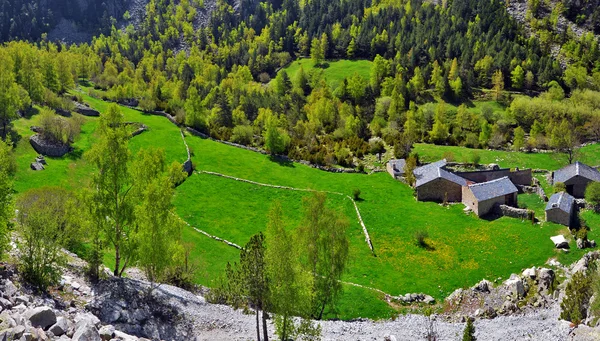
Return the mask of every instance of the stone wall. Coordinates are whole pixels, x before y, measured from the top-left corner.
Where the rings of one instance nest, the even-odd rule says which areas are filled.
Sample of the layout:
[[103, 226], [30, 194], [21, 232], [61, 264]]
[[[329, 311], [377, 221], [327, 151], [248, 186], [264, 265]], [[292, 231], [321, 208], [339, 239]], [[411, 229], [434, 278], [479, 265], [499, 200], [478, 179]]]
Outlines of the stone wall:
[[478, 214], [478, 200], [477, 200], [468, 186], [463, 186], [462, 189], [462, 203], [469, 208], [476, 214]]
[[[462, 202], [462, 186], [447, 180], [443, 179], [437, 179], [425, 184], [424, 184], [416, 189], [417, 196], [417, 200], [421, 201], [425, 201], [444, 202], [445, 198], [449, 202]], [[445, 197], [447, 192], [447, 198]]]
[[75, 104], [75, 111], [82, 115], [87, 116], [97, 117], [100, 116], [100, 112], [84, 104], [78, 102], [74, 102]]
[[580, 176], [577, 176], [565, 182], [565, 185], [568, 186], [573, 185], [573, 189], [569, 191], [569, 188], [567, 188], [567, 192], [573, 196], [577, 198], [584, 198], [587, 185], [591, 182], [591, 180], [584, 178]]
[[546, 221], [552, 222], [567, 226], [570, 226], [572, 221], [572, 214], [563, 211], [558, 208], [552, 208], [554, 209], [547, 210], [545, 211], [545, 215]]
[[43, 139], [38, 133], [30, 137], [30, 142], [35, 151], [40, 154], [52, 157], [61, 157], [68, 153], [72, 148], [68, 145], [56, 143], [52, 143]]
[[457, 175], [473, 182], [480, 183], [498, 179], [503, 177], [508, 176], [511, 181], [516, 185], [532, 185], [532, 170], [530, 169], [512, 171], [506, 167], [505, 169], [493, 170], [470, 171], [466, 172], [456, 172], [456, 176]]
[[495, 213], [504, 216], [525, 220], [529, 219], [529, 212], [527, 209], [523, 209], [510, 206], [501, 204], [494, 206]]

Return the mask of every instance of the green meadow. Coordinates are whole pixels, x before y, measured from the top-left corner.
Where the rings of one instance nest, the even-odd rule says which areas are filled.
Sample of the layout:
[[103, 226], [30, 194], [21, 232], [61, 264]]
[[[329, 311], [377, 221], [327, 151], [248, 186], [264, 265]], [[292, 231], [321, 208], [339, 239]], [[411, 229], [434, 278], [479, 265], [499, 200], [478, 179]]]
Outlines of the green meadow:
[[315, 67], [315, 64], [313, 60], [309, 58], [305, 58], [296, 60], [286, 67], [282, 69], [286, 71], [291, 79], [294, 79], [295, 75], [300, 70], [301, 66], [305, 72], [313, 72], [318, 73], [322, 72], [324, 78], [331, 89], [335, 89], [344, 79], [351, 76], [355, 73], [357, 73], [367, 81], [370, 79], [370, 71], [372, 62], [367, 60], [344, 60], [326, 61], [323, 66]]
[[[483, 278], [494, 280], [535, 265], [540, 266], [553, 256], [564, 262], [574, 261], [585, 252], [574, 248], [567, 255], [556, 251], [548, 238], [560, 232], [565, 233], [565, 227], [545, 222], [536, 224], [506, 217], [491, 221], [464, 214], [461, 204], [446, 207], [433, 203], [416, 202], [412, 189], [385, 173], [363, 174], [340, 174], [325, 172], [300, 164], [275, 162], [268, 156], [186, 134], [186, 140], [193, 152], [193, 160], [198, 171], [210, 171], [264, 183], [351, 195], [354, 188], [359, 188], [362, 194], [358, 206], [373, 242], [375, 255], [369, 250], [351, 202], [344, 196], [328, 194], [328, 205], [343, 213], [349, 219], [350, 260], [343, 280], [381, 290], [392, 295], [422, 292], [441, 300], [457, 288], [471, 286]], [[177, 214], [193, 226], [242, 246], [252, 235], [266, 229], [268, 211], [276, 200], [283, 204], [288, 228], [295, 229], [302, 221], [302, 201], [311, 193], [264, 187], [201, 173], [194, 174], [178, 187], [174, 201]], [[98, 118], [87, 118], [73, 152], [62, 158], [48, 158], [47, 170], [39, 172], [30, 171], [29, 164], [37, 156], [27, 140], [33, 133], [28, 129], [38, 121], [36, 115], [15, 121], [15, 128], [22, 137], [17, 145], [16, 152], [19, 167], [15, 182], [18, 194], [30, 188], [52, 185], [75, 189], [85, 186], [94, 169], [86, 160], [85, 153], [94, 142]], [[169, 161], [183, 162], [187, 156], [179, 129], [163, 117], [143, 114], [136, 110], [122, 108], [127, 121], [145, 123], [150, 129], [130, 141], [131, 153], [150, 147], [164, 148]], [[238, 260], [239, 251], [186, 227], [183, 231], [184, 240], [193, 245], [192, 258], [198, 269], [196, 279], [198, 284], [210, 286], [220, 277], [227, 263]], [[395, 312], [376, 291], [346, 285], [336, 313], [330, 311], [327, 317], [347, 319], [362, 317], [377, 318], [390, 318]], [[562, 163], [550, 155], [478, 150], [482, 163], [496, 163], [508, 167], [558, 168]], [[460, 160], [473, 152], [465, 148], [417, 144], [415, 149], [424, 160], [431, 161], [450, 151]], [[520, 195], [520, 202], [543, 216], [543, 202], [535, 196]], [[582, 149], [582, 160], [594, 164], [600, 161], [599, 145]], [[584, 216], [592, 228], [591, 237], [595, 239], [600, 222], [598, 215], [584, 211]], [[428, 250], [416, 246], [414, 235], [419, 231], [428, 231]], [[102, 112], [108, 107], [106, 102], [84, 96], [85, 101]]]

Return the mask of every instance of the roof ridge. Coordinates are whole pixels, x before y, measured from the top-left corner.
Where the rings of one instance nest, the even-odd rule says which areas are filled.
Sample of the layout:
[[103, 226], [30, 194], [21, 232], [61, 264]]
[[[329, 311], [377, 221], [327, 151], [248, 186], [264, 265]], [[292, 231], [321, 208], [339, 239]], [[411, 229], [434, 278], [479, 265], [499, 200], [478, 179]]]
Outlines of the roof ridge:
[[488, 181], [479, 183], [475, 183], [468, 186], [472, 187], [480, 185], [483, 185], [495, 182], [497, 182], [504, 179], [509, 179], [508, 175], [500, 178]]

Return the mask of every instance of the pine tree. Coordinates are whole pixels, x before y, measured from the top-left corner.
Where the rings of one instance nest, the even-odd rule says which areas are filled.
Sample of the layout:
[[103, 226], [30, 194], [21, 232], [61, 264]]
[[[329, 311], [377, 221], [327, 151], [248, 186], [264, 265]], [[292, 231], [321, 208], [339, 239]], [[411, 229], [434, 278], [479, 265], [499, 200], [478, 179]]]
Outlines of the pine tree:
[[463, 335], [462, 341], [476, 341], [475, 333], [475, 329], [472, 318], [467, 318], [467, 320]]
[[522, 89], [525, 79], [525, 73], [523, 69], [520, 65], [516, 65], [518, 66], [511, 72], [511, 77], [512, 87], [516, 89]]
[[434, 87], [435, 91], [438, 96], [443, 96], [446, 90], [446, 84], [445, 79], [444, 79], [442, 70], [439, 64], [436, 59], [433, 64], [433, 69], [431, 75], [430, 82], [429, 80], [429, 85]]

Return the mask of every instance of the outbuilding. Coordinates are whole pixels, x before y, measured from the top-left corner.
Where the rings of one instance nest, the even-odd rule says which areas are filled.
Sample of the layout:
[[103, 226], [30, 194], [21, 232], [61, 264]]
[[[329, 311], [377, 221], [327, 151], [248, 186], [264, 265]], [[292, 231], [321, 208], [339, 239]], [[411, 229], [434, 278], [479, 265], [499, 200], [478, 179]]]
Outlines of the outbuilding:
[[406, 164], [406, 160], [404, 159], [394, 159], [396, 160], [391, 160], [387, 163], [386, 168], [389, 174], [394, 178], [396, 178], [404, 176], [404, 169]]
[[558, 170], [553, 173], [553, 183], [555, 184], [560, 182], [565, 184], [567, 193], [577, 198], [583, 198], [584, 196], [587, 185], [592, 182], [600, 182], [600, 171], [580, 162], [576, 162]]
[[417, 200], [422, 201], [449, 202], [460, 202], [462, 199], [462, 188], [468, 184], [466, 180], [442, 168], [446, 164], [445, 159], [416, 169], [413, 171], [416, 178], [415, 185]]
[[552, 222], [564, 225], [569, 227], [573, 226], [577, 206], [575, 202], [575, 198], [569, 194], [565, 192], [560, 192], [552, 195], [549, 200], [545, 209], [546, 221]]
[[480, 217], [489, 213], [493, 210], [495, 205], [506, 205], [516, 207], [518, 190], [508, 177], [502, 177], [502, 178], [486, 182], [474, 184], [470, 184], [462, 188], [462, 202]]

